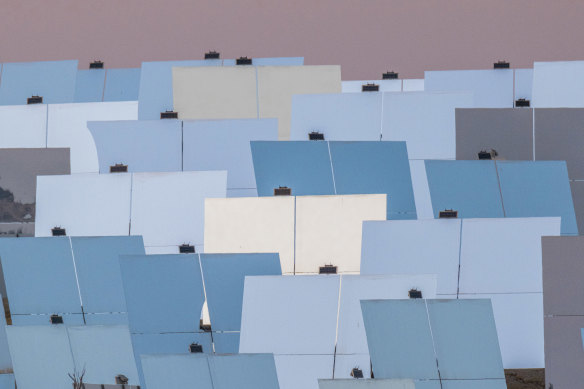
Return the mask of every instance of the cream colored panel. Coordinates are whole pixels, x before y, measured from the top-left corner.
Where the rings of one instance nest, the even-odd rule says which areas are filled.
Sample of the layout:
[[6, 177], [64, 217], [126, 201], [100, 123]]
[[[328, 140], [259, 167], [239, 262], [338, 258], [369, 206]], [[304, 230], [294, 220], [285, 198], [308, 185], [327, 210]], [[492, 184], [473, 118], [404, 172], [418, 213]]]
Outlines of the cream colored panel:
[[205, 206], [204, 249], [206, 253], [266, 253], [275, 252], [279, 253], [283, 273], [292, 273], [294, 269], [294, 197], [282, 196], [280, 197], [245, 198], [205, 199]]
[[296, 197], [296, 273], [307, 273], [318, 274], [320, 265], [331, 264], [337, 266], [338, 273], [359, 273], [360, 269], [361, 244], [362, 236], [362, 222], [366, 220], [386, 220], [386, 194], [373, 194], [371, 195], [313, 196], [302, 196]]
[[210, 66], [206, 67], [173, 67], [173, 87], [174, 109], [181, 119], [221, 119], [258, 118], [256, 72], [255, 67], [251, 66], [216, 67]]
[[290, 128], [292, 96], [296, 94], [314, 94], [341, 93], [341, 71], [340, 66], [266, 66], [257, 68], [258, 95], [259, 101], [259, 117], [264, 118], [279, 118], [279, 139], [290, 139]]

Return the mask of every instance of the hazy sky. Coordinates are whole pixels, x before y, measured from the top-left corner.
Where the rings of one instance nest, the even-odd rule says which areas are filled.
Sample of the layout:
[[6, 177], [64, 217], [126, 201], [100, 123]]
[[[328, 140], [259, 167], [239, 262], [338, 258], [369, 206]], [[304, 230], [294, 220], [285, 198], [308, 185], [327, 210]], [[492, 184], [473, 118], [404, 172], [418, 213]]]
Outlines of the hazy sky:
[[305, 64], [342, 64], [343, 79], [379, 78], [383, 71], [392, 70], [399, 72], [401, 77], [423, 77], [423, 70], [489, 68], [497, 59], [507, 59], [513, 67], [531, 67], [534, 60], [571, 60], [584, 59], [584, 0], [295, 0], [291, 1], [269, 0], [0, 0], [0, 60], [5, 62], [68, 59], [79, 59], [82, 68], [92, 59], [103, 59], [108, 67], [138, 67], [143, 60], [200, 59], [204, 52], [213, 49], [220, 51], [223, 59], [241, 56], [267, 57], [272, 56], [305, 56]]

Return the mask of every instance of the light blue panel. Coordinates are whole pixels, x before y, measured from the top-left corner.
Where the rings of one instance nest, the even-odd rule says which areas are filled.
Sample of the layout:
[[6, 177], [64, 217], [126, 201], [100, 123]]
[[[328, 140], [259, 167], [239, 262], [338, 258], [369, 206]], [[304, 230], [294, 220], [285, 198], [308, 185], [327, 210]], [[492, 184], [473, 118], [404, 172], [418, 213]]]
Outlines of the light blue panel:
[[504, 217], [496, 169], [494, 161], [450, 161], [428, 160], [425, 164], [432, 205], [435, 218], [438, 218], [440, 211], [447, 209], [458, 210], [458, 218]]
[[407, 151], [405, 142], [330, 142], [330, 150], [337, 194], [372, 194], [387, 193], [387, 219], [416, 219], [416, 210]]
[[584, 328], [582, 329], [581, 330], [581, 334], [583, 345], [584, 348]]
[[[71, 241], [84, 311], [86, 313], [115, 313], [126, 312], [126, 308], [119, 263], [119, 255], [136, 255], [145, 254], [142, 236], [110, 236], [108, 237], [72, 237]], [[102, 319], [110, 321], [107, 317]]]
[[215, 353], [220, 354], [237, 354], [239, 351], [239, 346], [240, 332], [223, 332], [221, 333], [213, 333], [213, 341]]
[[426, 307], [425, 300], [419, 299], [411, 300], [362, 300], [361, 305], [368, 346], [375, 378], [403, 378], [426, 379], [438, 379], [438, 373]]
[[89, 69], [87, 70], [78, 70], [76, 81], [74, 102], [101, 102], [103, 98], [105, 79], [105, 69]]
[[498, 171], [506, 217], [540, 217], [561, 216], [561, 234], [577, 235], [578, 232], [567, 169], [565, 161], [502, 161], [496, 163]]
[[140, 80], [141, 68], [121, 68], [119, 69], [107, 69], [103, 101], [137, 101], [140, 87]]
[[311, 141], [289, 141], [285, 142], [273, 141], [252, 141], [251, 145], [258, 196], [274, 196], [274, 188], [286, 186], [292, 189], [292, 196], [313, 195], [331, 195], [335, 194], [329, 151], [327, 142]]
[[81, 326], [79, 327], [67, 327], [71, 353], [76, 366], [79, 370], [86, 368], [85, 381], [89, 383], [115, 384], [115, 377], [120, 373], [129, 379], [129, 385], [139, 385], [139, 376], [134, 358], [132, 343], [129, 331], [127, 326]]
[[71, 60], [67, 61], [34, 62], [20, 63], [3, 63], [0, 87], [0, 105], [21, 105], [27, 103], [27, 98], [36, 95], [43, 97], [43, 103], [47, 104], [62, 103], [70, 103], [74, 101], [78, 62], [77, 60]]
[[128, 165], [128, 172], [174, 172], [182, 170], [182, 143], [181, 122], [177, 120], [130, 120], [126, 121], [108, 121], [88, 122], [88, 127], [91, 132], [96, 145], [98, 156], [100, 173], [109, 173], [110, 167], [118, 163]]
[[[12, 324], [14, 326], [51, 326], [50, 319], [51, 314], [37, 315], [25, 315], [11, 314]], [[59, 313], [60, 316], [62, 316], [64, 324], [70, 326], [80, 326], [85, 324], [83, 314], [79, 313], [75, 314], [65, 314]]]
[[15, 389], [15, 379], [13, 374], [0, 374], [0, 389]]
[[474, 106], [477, 108], [512, 108], [514, 104], [513, 97], [514, 84], [513, 69], [493, 69], [489, 70], [463, 70], [441, 71], [425, 71], [424, 91], [471, 91], [474, 95]]
[[314, 131], [323, 133], [325, 140], [379, 141], [381, 133], [382, 109], [382, 93], [340, 93], [332, 94], [296, 95], [292, 97], [291, 131], [290, 140], [308, 140], [308, 134]]
[[[177, 354], [183, 354], [186, 356], [199, 354], [190, 354], [189, 347], [192, 343], [197, 343], [203, 346], [203, 354], [212, 353], [211, 333], [168, 333], [166, 334], [132, 334], [132, 340], [135, 358], [142, 385], [146, 384], [145, 383], [144, 375], [146, 375], [146, 383], [148, 383], [148, 372], [140, 362], [142, 356], [147, 354], [154, 355]], [[171, 379], [171, 377], [166, 378]]]
[[250, 254], [200, 254], [201, 263], [210, 318], [214, 331], [240, 331], [245, 276], [282, 275], [279, 257], [279, 253], [252, 253]]
[[6, 238], [0, 239], [0, 256], [6, 285], [7, 295], [10, 304], [11, 314], [28, 314], [81, 313], [81, 307], [75, 274], [74, 266], [69, 237], [48, 237], [44, 238]]
[[71, 351], [66, 326], [54, 326], [22, 327], [12, 325], [6, 327], [6, 331], [14, 368], [14, 373], [19, 389], [60, 388], [71, 388], [71, 381], [67, 374], [72, 372], [75, 368]]
[[[231, 189], [227, 189], [226, 197], [230, 198], [245, 197], [258, 197], [257, 190], [256, 188], [250, 189]], [[254, 185], [255, 187], [255, 183], [254, 181]]]
[[[436, 294], [457, 295], [459, 282], [458, 276], [460, 248], [461, 224], [461, 219], [426, 219], [422, 220], [396, 221], [363, 221], [362, 226], [361, 261], [360, 275], [395, 274], [436, 274], [438, 282]], [[422, 238], [425, 244], [418, 244]]]
[[533, 72], [533, 69], [515, 69], [515, 100], [522, 98], [532, 101]]
[[[252, 64], [256, 66], [300, 66], [304, 65], [304, 57], [271, 57], [267, 58], [252, 58]], [[224, 60], [224, 62], [224, 67], [226, 64]]]
[[227, 188], [242, 189], [252, 189], [256, 187], [256, 183], [250, 146], [250, 141], [264, 140], [269, 141], [278, 141], [278, 119], [240, 119], [238, 120], [217, 120], [183, 121], [183, 171], [228, 170]]
[[[488, 380], [442, 380], [442, 384], [441, 389], [507, 389], [506, 380], [504, 379], [490, 379]], [[420, 387], [418, 383], [416, 383], [416, 389], [419, 389]], [[420, 388], [426, 389], [424, 386]]]
[[141, 359], [144, 372], [145, 381], [142, 385], [146, 385], [148, 389], [176, 389], [188, 387], [199, 389], [216, 389], [213, 385], [206, 355], [143, 355]]
[[139, 104], [138, 111], [138, 119], [143, 120], [149, 120], [160, 119], [160, 113], [169, 110], [173, 110], [172, 67], [218, 66], [222, 65], [220, 61], [193, 60], [189, 61], [143, 62], [140, 75], [140, 87], [138, 97]]
[[[7, 326], [5, 314], [4, 306], [3, 303], [0, 309], [0, 362], [0, 369], [5, 371], [12, 368], [12, 364], [5, 327]], [[0, 389], [4, 388], [3, 384], [2, 375], [0, 375]], [[2, 296], [0, 296], [1, 301]]]
[[199, 262], [197, 255], [181, 254], [175, 255], [162, 255], [120, 256], [120, 263], [131, 333], [195, 332], [199, 332], [199, 323], [204, 300], [204, 294]]
[[418, 389], [443, 389], [443, 388], [439, 380], [425, 380], [421, 381], [416, 381], [415, 384], [415, 388]]
[[214, 389], [279, 389], [279, 386], [275, 363], [273, 354], [239, 354], [237, 355], [214, 355], [208, 357], [209, 365]]
[[128, 326], [129, 324], [128, 315], [125, 313], [100, 313], [96, 314], [92, 313], [88, 314], [87, 313], [83, 316], [87, 325], [124, 325]]
[[427, 300], [428, 312], [439, 366], [441, 379], [501, 379], [505, 378], [491, 301], [487, 299], [473, 299], [471, 300]]

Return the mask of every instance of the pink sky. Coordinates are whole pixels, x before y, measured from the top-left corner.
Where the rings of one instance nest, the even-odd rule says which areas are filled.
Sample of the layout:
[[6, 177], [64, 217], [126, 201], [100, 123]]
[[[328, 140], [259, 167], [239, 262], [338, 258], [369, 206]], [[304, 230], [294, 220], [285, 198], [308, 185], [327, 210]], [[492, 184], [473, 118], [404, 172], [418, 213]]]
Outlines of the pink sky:
[[276, 56], [305, 56], [305, 64], [342, 64], [343, 79], [379, 78], [385, 70], [396, 70], [404, 78], [422, 77], [425, 70], [489, 68], [498, 59], [509, 60], [513, 67], [531, 67], [534, 61], [565, 60], [584, 60], [584, 1], [576, 0], [292, 0], [136, 0], [0, 0], [0, 60], [6, 62], [69, 59], [79, 59], [82, 67], [95, 58], [105, 61], [107, 67], [138, 67], [142, 61], [202, 58], [204, 52], [213, 49], [221, 52], [222, 58], [232, 58], [240, 56], [269, 57]]

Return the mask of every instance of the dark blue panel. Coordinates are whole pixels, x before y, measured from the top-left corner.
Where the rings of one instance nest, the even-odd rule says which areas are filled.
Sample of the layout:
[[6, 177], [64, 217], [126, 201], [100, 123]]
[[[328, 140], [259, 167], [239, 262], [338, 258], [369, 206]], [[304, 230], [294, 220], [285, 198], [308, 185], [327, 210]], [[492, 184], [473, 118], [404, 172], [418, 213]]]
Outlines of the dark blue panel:
[[490, 299], [454, 300], [427, 300], [427, 307], [440, 373], [441, 379], [500, 379], [505, 378], [493, 312]]
[[561, 216], [561, 234], [577, 235], [578, 233], [572, 197], [566, 164], [564, 161], [498, 161], [496, 165], [498, 170], [506, 217], [540, 217]]
[[286, 186], [292, 189], [292, 195], [330, 195], [335, 194], [328, 146], [327, 142], [317, 141], [290, 141], [286, 142], [270, 141], [252, 141], [251, 146], [258, 196], [274, 196], [274, 188]]
[[81, 313], [81, 307], [69, 237], [49, 237], [45, 238], [0, 238], [0, 255], [10, 307], [12, 314], [28, 314]]
[[208, 306], [213, 331], [239, 331], [241, 324], [241, 316], [245, 276], [282, 275], [278, 253], [253, 253], [251, 254], [200, 254]]
[[84, 316], [85, 324], [89, 326], [94, 325], [105, 325], [109, 326], [114, 325], [122, 325], [129, 326], [128, 316], [127, 313], [98, 313], [94, 314], [90, 313], [85, 313]]
[[[197, 343], [203, 346], [203, 353], [212, 353], [211, 333], [169, 333], [167, 334], [132, 334], [132, 343], [134, 351], [134, 355], [142, 387], [145, 385], [144, 375], [140, 355], [146, 355], [177, 354], [189, 354], [189, 347], [191, 343]], [[191, 354], [194, 355], [201, 355], [199, 354]]]
[[274, 358], [273, 354], [240, 354], [238, 355], [218, 355], [210, 356], [208, 360], [214, 389], [279, 389], [279, 385]]
[[[83, 305], [85, 313], [103, 313], [126, 312], [126, 308], [119, 263], [119, 255], [136, 255], [145, 254], [143, 241], [141, 236], [112, 236], [108, 237], [72, 237], [71, 240]], [[95, 321], [101, 318], [109, 321], [107, 317], [94, 317]]]
[[372, 366], [376, 378], [403, 378], [426, 379], [439, 379], [434, 348], [425, 300], [419, 299], [409, 300], [361, 300], [361, 306]]
[[204, 301], [204, 294], [199, 262], [196, 255], [188, 254], [176, 255], [142, 255], [120, 256], [120, 264], [131, 333], [199, 332], [199, 322]]
[[[12, 326], [51, 326], [51, 318], [52, 313], [47, 313], [40, 315], [31, 315], [11, 314], [12, 322]], [[67, 314], [59, 312], [59, 314], [63, 320], [63, 324], [69, 326], [81, 326], [86, 324], [83, 313]]]
[[27, 103], [27, 98], [33, 95], [42, 96], [44, 104], [51, 103], [70, 103], [74, 101], [75, 89], [78, 61], [73, 60], [69, 61], [32, 62], [26, 63], [3, 63], [0, 87], [0, 105], [19, 105]]
[[215, 353], [220, 354], [237, 354], [239, 351], [239, 346], [240, 332], [223, 332], [221, 333], [213, 333], [213, 340]]
[[387, 219], [416, 219], [416, 211], [409, 164], [407, 151], [405, 142], [373, 142], [330, 142], [330, 149], [333, 167], [334, 178], [337, 194], [387, 194]]
[[137, 101], [140, 87], [140, 80], [141, 68], [127, 68], [125, 69], [107, 69], [103, 101]]
[[449, 209], [458, 210], [458, 218], [471, 218], [504, 217], [498, 180], [494, 161], [451, 161], [429, 160], [425, 164], [434, 215], [437, 219], [441, 210]]
[[210, 331], [203, 333], [177, 333], [155, 334], [132, 334], [132, 341], [134, 349], [136, 355], [145, 354], [186, 354], [190, 353], [189, 346], [193, 343], [197, 343], [203, 347], [203, 353], [212, 353], [213, 351]]
[[1, 374], [0, 377], [0, 389], [14, 389], [15, 387], [15, 381], [14, 374]]
[[88, 70], [79, 70], [77, 74], [74, 102], [100, 102], [103, 100], [103, 96], [105, 79], [105, 69], [90, 69]]

